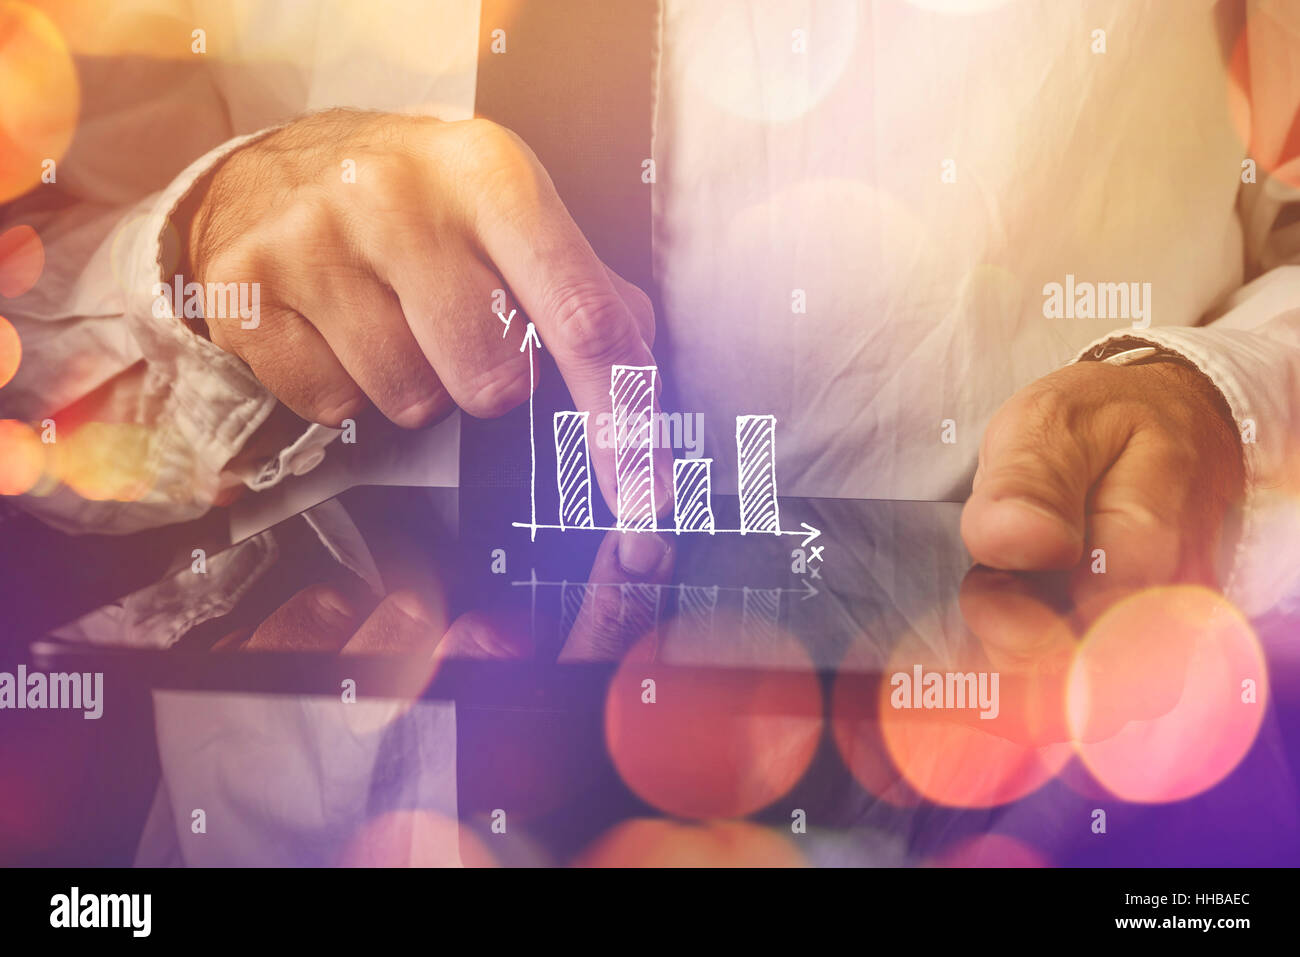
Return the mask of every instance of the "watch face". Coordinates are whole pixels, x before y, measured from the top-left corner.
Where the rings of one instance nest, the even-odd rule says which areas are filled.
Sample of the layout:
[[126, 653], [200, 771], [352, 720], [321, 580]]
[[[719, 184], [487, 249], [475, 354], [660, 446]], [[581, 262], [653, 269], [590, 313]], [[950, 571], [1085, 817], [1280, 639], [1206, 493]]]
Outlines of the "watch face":
[[1123, 348], [1107, 356], [1102, 357], [1102, 361], [1112, 364], [1121, 365], [1131, 364], [1161, 355], [1160, 350], [1155, 346], [1146, 346]]

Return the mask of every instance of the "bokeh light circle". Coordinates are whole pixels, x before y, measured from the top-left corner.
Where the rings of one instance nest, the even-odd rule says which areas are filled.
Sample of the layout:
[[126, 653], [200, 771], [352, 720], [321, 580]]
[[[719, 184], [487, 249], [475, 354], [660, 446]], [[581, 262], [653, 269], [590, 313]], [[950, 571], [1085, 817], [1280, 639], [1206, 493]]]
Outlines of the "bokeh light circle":
[[831, 728], [833, 740], [843, 762], [858, 783], [871, 794], [899, 807], [914, 807], [922, 801], [920, 795], [906, 780], [891, 759], [880, 728], [879, 687], [881, 677], [872, 666], [874, 657], [868, 641], [858, 641], [853, 644], [838, 668], [831, 692]]
[[17, 225], [0, 234], [0, 297], [15, 298], [28, 292], [38, 281], [45, 265], [45, 251], [39, 236], [30, 225]]
[[574, 865], [581, 867], [806, 867], [806, 860], [789, 839], [772, 829], [748, 822], [726, 821], [687, 823], [656, 819], [634, 819], [616, 825], [596, 840], [574, 860]]
[[1258, 164], [1257, 181], [1266, 175], [1275, 177], [1292, 190], [1300, 187], [1300, 128], [1295, 125], [1294, 86], [1286, 78], [1286, 71], [1271, 67], [1276, 63], [1284, 63], [1300, 37], [1297, 20], [1290, 8], [1293, 0], [1254, 0], [1227, 57], [1227, 110], [1233, 127], [1245, 151], [1245, 156]]
[[934, 13], [961, 15], [967, 15], [985, 13], [1007, 5], [1010, 0], [906, 0], [913, 6], [919, 9]]
[[[1042, 720], [1043, 698], [1051, 699], [1050, 686], [1037, 681], [1034, 676], [999, 672], [991, 664], [977, 641], [941, 655], [913, 632], [902, 636], [893, 650], [879, 689], [880, 730], [890, 757], [911, 787], [929, 801], [948, 806], [972, 808], [996, 806], [1016, 801], [1037, 790], [1063, 768], [1073, 753], [1062, 721], [1055, 736], [1045, 732], [1051, 726]], [[892, 698], [903, 686], [894, 684], [894, 675], [914, 676], [918, 665], [923, 677], [928, 674], [988, 674], [990, 692], [993, 673], [998, 675], [997, 716], [983, 719], [979, 708], [935, 708], [895, 707]]]
[[65, 484], [83, 498], [96, 501], [139, 501], [152, 490], [155, 475], [150, 453], [151, 433], [147, 427], [133, 423], [86, 422], [67, 436], [60, 434], [55, 446], [58, 476]]
[[21, 340], [13, 324], [0, 315], [0, 388], [8, 384], [13, 378], [21, 364], [22, 352]]
[[1050, 866], [1050, 862], [1040, 853], [1020, 840], [1005, 835], [990, 833], [962, 839], [945, 848], [927, 862], [929, 866], [947, 868], [1042, 868]]
[[1079, 756], [1094, 778], [1116, 796], [1131, 802], [1154, 803], [1177, 801], [1200, 793], [1220, 782], [1235, 768], [1253, 744], [1267, 704], [1268, 668], [1253, 629], [1241, 613], [1219, 594], [1201, 586], [1183, 585], [1148, 589], [1118, 602], [1091, 625], [1068, 676], [1067, 713]]
[[[824, 0], [818, 5], [794, 4], [754, 5], [738, 0], [712, 0], [691, 10], [691, 16], [705, 18], [691, 24], [692, 35], [716, 41], [682, 44], [678, 51], [688, 87], [727, 114], [765, 123], [785, 123], [804, 115], [826, 97], [852, 60], [858, 37], [858, 5], [855, 0]], [[805, 49], [800, 50], [795, 31], [801, 31]]]
[[[776, 629], [759, 642], [750, 640], [742, 623], [720, 612], [709, 636], [701, 634], [678, 618], [639, 640], [629, 650], [608, 687], [605, 710], [606, 743], [614, 765], [629, 788], [653, 807], [684, 818], [703, 819], [746, 816], [770, 804], [791, 790], [808, 768], [820, 740], [823, 722], [820, 686], [807, 653], [795, 638]], [[654, 704], [645, 701], [647, 679], [654, 681]]]
[[45, 448], [36, 432], [26, 423], [8, 419], [0, 421], [0, 495], [19, 495], [30, 491], [42, 477], [45, 463]]
[[372, 868], [491, 867], [497, 865], [494, 857], [470, 829], [462, 827], [455, 819], [429, 810], [414, 809], [388, 812], [367, 821], [349, 841], [340, 855], [339, 866]]
[[80, 106], [80, 93], [77, 75], [68, 48], [54, 23], [43, 12], [17, 0], [0, 0], [0, 203], [14, 199], [40, 183], [44, 160], [61, 161], [72, 139]]

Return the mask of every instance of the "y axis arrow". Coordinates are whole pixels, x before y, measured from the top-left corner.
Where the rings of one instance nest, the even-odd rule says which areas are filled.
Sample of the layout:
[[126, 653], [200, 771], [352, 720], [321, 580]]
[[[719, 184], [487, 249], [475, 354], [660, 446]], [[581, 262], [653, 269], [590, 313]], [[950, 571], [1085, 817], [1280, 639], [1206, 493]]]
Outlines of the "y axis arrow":
[[534, 392], [535, 388], [534, 349], [541, 349], [541, 344], [533, 322], [529, 321], [519, 351], [527, 350], [530, 376], [529, 411], [529, 429], [531, 466], [530, 485], [530, 540], [535, 542], [537, 529], [536, 502], [536, 460], [534, 414]]

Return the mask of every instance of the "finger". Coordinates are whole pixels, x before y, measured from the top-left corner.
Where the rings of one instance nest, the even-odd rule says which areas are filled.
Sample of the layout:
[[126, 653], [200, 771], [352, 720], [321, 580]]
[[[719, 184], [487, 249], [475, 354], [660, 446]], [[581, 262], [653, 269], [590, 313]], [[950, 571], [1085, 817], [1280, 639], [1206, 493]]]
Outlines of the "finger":
[[991, 664], [1001, 672], [1024, 673], [1046, 668], [1063, 673], [1073, 652], [1074, 636], [1067, 611], [1061, 609], [1066, 590], [1061, 573], [1051, 573], [1046, 576], [1002, 571], [977, 565], [963, 579], [959, 594], [959, 605], [964, 621], [978, 639]]
[[648, 295], [639, 287], [623, 278], [606, 264], [605, 270], [619, 295], [627, 306], [647, 347], [653, 349], [656, 331], [653, 305]]
[[435, 659], [456, 658], [515, 660], [531, 658], [534, 650], [527, 622], [516, 617], [475, 610], [461, 615], [447, 631], [437, 649]]
[[446, 629], [446, 622], [439, 604], [428, 602], [415, 591], [403, 589], [388, 594], [340, 649], [342, 654], [399, 655], [432, 654], [440, 638]]
[[242, 650], [252, 636], [254, 630], [250, 628], [239, 628], [225, 635], [215, 642], [209, 650], [213, 652], [229, 652]]
[[244, 360], [261, 383], [292, 411], [305, 420], [336, 428], [341, 426], [344, 419], [358, 415], [366, 405], [365, 395], [344, 368], [318, 330], [294, 310], [280, 306], [263, 306], [258, 327], [250, 329], [214, 325], [211, 330], [212, 341], [225, 351], [234, 353]]
[[1002, 676], [1001, 711], [1005, 726], [1018, 728], [1011, 738], [1043, 744], [1069, 739], [1065, 710], [1067, 679], [1077, 643], [1068, 614], [1058, 608], [1064, 597], [1066, 584], [1063, 573], [1025, 575], [976, 566], [963, 578], [958, 601], [964, 620], [978, 640], [992, 668]]
[[421, 428], [445, 416], [453, 407], [453, 401], [414, 336], [396, 294], [368, 271], [359, 270], [336, 270], [328, 276], [316, 278], [314, 286], [301, 292], [301, 312], [317, 328], [343, 368], [369, 399], [391, 422], [406, 428]]
[[362, 617], [353, 602], [338, 589], [330, 585], [316, 584], [303, 588], [261, 623], [241, 650], [254, 651], [335, 653], [347, 642]]
[[467, 249], [424, 245], [412, 238], [408, 254], [397, 255], [387, 271], [415, 343], [456, 405], [478, 418], [497, 417], [527, 400], [537, 380], [536, 364], [530, 371], [529, 356], [521, 348], [527, 323], [516, 315], [507, 330], [492, 308], [495, 291], [505, 286], [504, 281]]
[[1017, 394], [998, 411], [986, 430], [980, 455], [979, 480], [963, 510], [961, 526], [964, 542], [977, 563], [1009, 570], [1063, 569], [1076, 565], [1082, 555], [1085, 538], [1085, 513], [1089, 488], [1121, 452], [1130, 433], [1123, 416], [1092, 417], [1088, 405], [1045, 380]]
[[[482, 141], [472, 152], [475, 165], [494, 170], [492, 202], [480, 203], [472, 209], [471, 220], [484, 251], [516, 295], [554, 359], [578, 410], [598, 415], [611, 409], [611, 378], [613, 366], [650, 367], [655, 363], [631, 310], [616, 289], [614, 281], [568, 213], [544, 170], [518, 138], [496, 127], [478, 127]], [[664, 513], [672, 502], [672, 455], [651, 453], [654, 512]], [[605, 500], [616, 510], [618, 473], [614, 450], [595, 445], [591, 456]], [[648, 395], [637, 389], [632, 408], [638, 414], [658, 412], [653, 388]]]
[[614, 532], [607, 533], [598, 549], [577, 616], [559, 656], [561, 660], [616, 660], [629, 647], [657, 626], [660, 586], [671, 579], [676, 553], [669, 537], [651, 532]]
[[1123, 597], [1148, 586], [1178, 582], [1216, 586], [1213, 556], [1217, 529], [1214, 519], [1219, 513], [1197, 482], [1197, 463], [1175, 444], [1163, 441], [1155, 431], [1138, 433], [1090, 495], [1086, 555], [1071, 577], [1071, 591], [1081, 623], [1090, 622]]

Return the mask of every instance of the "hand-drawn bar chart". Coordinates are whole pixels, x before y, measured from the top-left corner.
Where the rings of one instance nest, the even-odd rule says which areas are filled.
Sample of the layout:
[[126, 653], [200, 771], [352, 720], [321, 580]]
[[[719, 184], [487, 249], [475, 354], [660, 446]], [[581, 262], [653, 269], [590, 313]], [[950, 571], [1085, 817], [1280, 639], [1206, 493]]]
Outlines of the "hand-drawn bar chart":
[[[805, 581], [802, 587], [751, 588], [746, 586], [642, 583], [604, 583], [540, 580], [533, 569], [529, 579], [513, 581], [512, 586], [532, 589], [534, 604], [539, 590], [559, 591], [560, 634], [569, 634], [585, 610], [594, 608], [599, 590], [616, 592], [618, 605], [617, 622], [621, 632], [639, 636], [659, 627], [663, 621], [677, 618], [689, 634], [700, 637], [714, 635], [715, 616], [738, 606], [740, 632], [773, 645], [779, 641], [782, 604], [798, 596], [800, 601], [816, 597], [820, 591]], [[724, 605], [723, 594], [730, 596]]]
[[715, 530], [711, 501], [711, 475], [712, 459], [700, 458], [674, 461], [674, 524], [676, 532], [706, 531], [712, 534]]
[[741, 535], [753, 532], [777, 532], [779, 528], [779, 514], [776, 490], [775, 457], [775, 417], [770, 415], [744, 415], [737, 418], [736, 427], [741, 526]]
[[554, 413], [554, 435], [557, 469], [557, 485], [559, 492], [559, 523], [562, 528], [590, 528], [594, 525], [587, 423], [588, 412], [563, 411]]
[[615, 435], [615, 455], [617, 486], [617, 528], [627, 530], [654, 529], [656, 518], [653, 459], [654, 443], [654, 403], [656, 367], [612, 366], [610, 391]]
[[[658, 531], [675, 533], [795, 535], [810, 540], [821, 533], [805, 523], [800, 530], [782, 530], [780, 524], [776, 469], [776, 418], [772, 415], [749, 414], [736, 416], [736, 435], [740, 528], [717, 529], [712, 499], [713, 458], [676, 459], [673, 464], [673, 513], [671, 526], [660, 524], [655, 492], [655, 405], [657, 367], [617, 365], [611, 367], [610, 390], [616, 482], [615, 525], [596, 526], [590, 446], [592, 431], [588, 412], [562, 411], [554, 413], [552, 421], [559, 509], [555, 525], [536, 521], [536, 455], [534, 438], [530, 435], [533, 463], [531, 495], [534, 513], [530, 522], [513, 522], [514, 527], [529, 528], [534, 539], [538, 530]], [[530, 429], [534, 420], [530, 401]]]

